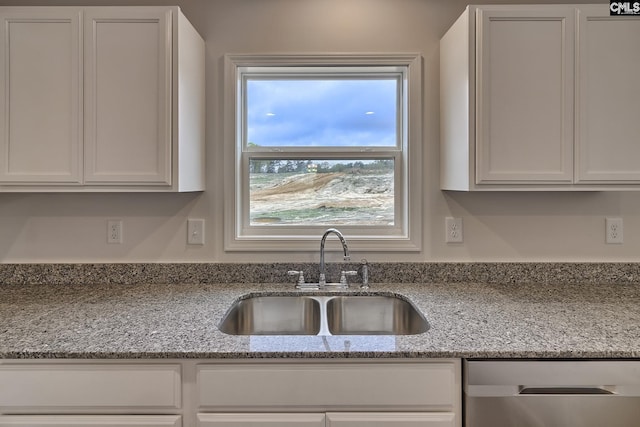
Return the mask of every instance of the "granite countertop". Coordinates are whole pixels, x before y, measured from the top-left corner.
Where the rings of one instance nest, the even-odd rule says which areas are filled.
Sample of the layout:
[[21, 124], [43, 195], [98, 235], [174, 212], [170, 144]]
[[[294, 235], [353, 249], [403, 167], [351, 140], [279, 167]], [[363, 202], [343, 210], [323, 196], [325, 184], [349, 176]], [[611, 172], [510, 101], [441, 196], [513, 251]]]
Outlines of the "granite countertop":
[[406, 336], [332, 336], [264, 337], [232, 336], [220, 332], [216, 326], [232, 303], [243, 295], [262, 292], [295, 292], [292, 285], [223, 284], [73, 285], [0, 285], [0, 358], [280, 358], [356, 358], [450, 358], [640, 358], [640, 286], [632, 284], [609, 285], [543, 284], [528, 286], [521, 284], [426, 283], [373, 285], [369, 292], [399, 293], [414, 303], [429, 321], [430, 329], [423, 334]]

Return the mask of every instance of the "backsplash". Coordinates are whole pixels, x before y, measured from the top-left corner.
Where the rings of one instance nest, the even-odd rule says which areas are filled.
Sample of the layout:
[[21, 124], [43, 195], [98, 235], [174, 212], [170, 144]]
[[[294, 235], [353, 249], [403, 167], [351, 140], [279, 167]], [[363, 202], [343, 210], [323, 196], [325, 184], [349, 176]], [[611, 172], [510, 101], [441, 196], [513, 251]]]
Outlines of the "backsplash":
[[[289, 283], [293, 286], [295, 279], [287, 275], [288, 270], [304, 270], [307, 283], [317, 281], [318, 275], [318, 263], [250, 263], [246, 264], [224, 263], [109, 263], [105, 264], [0, 264], [0, 284], [12, 285], [29, 284], [116, 284], [243, 283]], [[529, 284], [561, 283], [574, 284], [605, 284], [640, 283], [640, 263], [370, 263], [369, 268], [370, 283], [438, 283], [463, 282]], [[329, 263], [327, 267], [327, 280], [337, 281], [341, 270], [358, 270], [359, 263]], [[361, 278], [355, 277], [349, 281], [357, 284]]]

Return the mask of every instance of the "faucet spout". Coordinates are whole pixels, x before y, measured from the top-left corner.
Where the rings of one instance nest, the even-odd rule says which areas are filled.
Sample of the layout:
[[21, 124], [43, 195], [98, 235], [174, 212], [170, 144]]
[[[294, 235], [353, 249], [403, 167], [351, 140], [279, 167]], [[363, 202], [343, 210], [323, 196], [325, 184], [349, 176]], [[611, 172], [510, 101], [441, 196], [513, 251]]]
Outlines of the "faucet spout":
[[335, 234], [339, 238], [343, 248], [344, 260], [346, 261], [350, 260], [350, 256], [348, 247], [346, 241], [344, 237], [340, 231], [334, 228], [330, 228], [325, 231], [322, 237], [320, 245], [320, 264], [319, 268], [320, 272], [319, 279], [319, 286], [322, 287], [326, 285], [325, 264], [325, 243], [327, 238], [329, 234]]

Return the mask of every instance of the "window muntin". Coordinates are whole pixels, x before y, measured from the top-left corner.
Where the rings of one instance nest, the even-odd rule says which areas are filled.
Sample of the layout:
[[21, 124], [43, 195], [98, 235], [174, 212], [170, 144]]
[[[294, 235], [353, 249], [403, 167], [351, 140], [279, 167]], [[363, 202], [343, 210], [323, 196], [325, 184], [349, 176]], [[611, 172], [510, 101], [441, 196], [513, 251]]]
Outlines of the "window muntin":
[[[348, 163], [385, 161], [393, 165], [393, 188], [389, 187], [393, 201], [393, 219], [378, 223], [344, 224], [339, 227], [348, 236], [351, 250], [378, 251], [415, 251], [421, 249], [421, 190], [422, 186], [421, 129], [422, 118], [421, 61], [419, 54], [366, 54], [272, 55], [226, 54], [225, 62], [225, 181], [225, 248], [229, 251], [317, 251], [317, 240], [328, 225], [337, 225], [332, 219], [314, 220], [303, 225], [271, 223], [268, 212], [260, 212], [265, 218], [257, 221], [250, 215], [251, 171], [256, 169], [255, 162], [272, 161], [282, 164], [299, 161]], [[301, 80], [323, 80], [342, 79], [361, 80], [372, 79], [396, 81], [394, 96], [394, 139], [351, 145], [315, 145], [308, 143], [287, 144], [280, 142], [255, 143], [249, 140], [250, 131], [247, 125], [247, 109], [246, 82], [281, 79], [283, 75]], [[413, 195], [409, 199], [409, 187]]]

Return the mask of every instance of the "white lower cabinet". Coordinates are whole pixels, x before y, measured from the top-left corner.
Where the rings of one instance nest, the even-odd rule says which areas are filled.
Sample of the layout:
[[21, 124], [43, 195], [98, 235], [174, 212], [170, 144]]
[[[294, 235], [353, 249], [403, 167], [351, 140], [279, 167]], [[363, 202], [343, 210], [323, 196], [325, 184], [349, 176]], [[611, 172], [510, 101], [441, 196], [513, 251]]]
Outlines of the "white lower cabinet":
[[135, 408], [147, 411], [155, 409], [178, 409], [181, 404], [181, 368], [179, 364], [155, 365], [100, 363], [60, 364], [56, 363], [0, 364], [0, 408], [0, 414], [22, 413], [65, 412], [121, 408], [130, 411]]
[[0, 427], [26, 426], [31, 427], [58, 426], [91, 427], [182, 427], [182, 366], [178, 363], [143, 363], [128, 361], [21, 361], [0, 361]]
[[324, 414], [295, 414], [279, 413], [275, 414], [265, 413], [248, 414], [236, 413], [225, 413], [221, 414], [198, 414], [198, 427], [301, 427], [325, 427], [325, 418]]
[[326, 413], [326, 427], [451, 427], [456, 426], [454, 413], [411, 413], [392, 412], [388, 413]]
[[459, 359], [441, 359], [420, 361], [403, 359], [376, 360], [360, 359], [346, 360], [303, 359], [243, 360], [0, 360], [0, 427], [44, 427], [49, 426], [82, 427], [372, 427], [461, 427], [461, 364]]
[[0, 415], [0, 427], [39, 427], [58, 426], [65, 427], [69, 426], [78, 427], [173, 427], [181, 427], [181, 417], [176, 415], [163, 415], [155, 416], [133, 415], [109, 415], [105, 416], [87, 415], [44, 415], [30, 416], [26, 415], [4, 416]]
[[296, 427], [459, 427], [461, 423], [461, 378], [459, 360], [431, 360], [427, 362], [408, 362], [403, 360], [377, 361], [358, 360], [350, 361], [316, 361], [298, 360], [262, 362], [199, 364], [196, 368], [196, 389], [198, 413], [198, 427], [250, 427], [278, 425]]
[[247, 414], [237, 413], [213, 414], [198, 414], [198, 427], [276, 427], [280, 426], [289, 427], [450, 427], [455, 426], [455, 415], [451, 413], [406, 413], [400, 412], [378, 413], [361, 413], [357, 412], [349, 413], [307, 414], [292, 414], [280, 413], [276, 414], [264, 413]]

